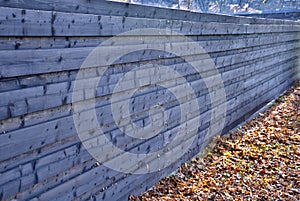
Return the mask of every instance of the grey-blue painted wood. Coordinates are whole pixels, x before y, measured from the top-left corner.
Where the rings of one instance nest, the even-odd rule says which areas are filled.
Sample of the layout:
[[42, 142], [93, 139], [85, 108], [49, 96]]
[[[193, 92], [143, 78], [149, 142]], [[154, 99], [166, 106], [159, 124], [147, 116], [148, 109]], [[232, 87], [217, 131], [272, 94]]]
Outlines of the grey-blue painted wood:
[[[226, 111], [224, 132], [233, 127], [293, 84], [300, 72], [297, 68], [300, 55], [300, 22], [206, 14], [97, 0], [63, 0], [59, 1], [39, 0], [0, 0], [0, 162], [0, 200], [89, 200], [126, 200], [129, 194], [138, 194], [148, 189], [161, 178], [169, 174], [184, 162], [203, 150], [210, 141], [206, 136], [209, 127], [212, 110], [219, 106], [212, 106], [210, 96], [203, 79], [214, 80], [217, 72], [210, 70], [203, 64], [201, 77], [186, 64], [184, 60], [172, 54], [153, 51], [135, 52], [118, 60], [109, 68], [97, 87], [95, 105], [98, 121], [106, 130], [108, 139], [120, 148], [134, 153], [152, 151], [159, 149], [172, 140], [181, 120], [177, 97], [167, 93], [165, 89], [144, 85], [123, 86], [122, 94], [136, 88], [137, 93], [132, 100], [132, 115], [123, 119], [133, 119], [136, 124], [142, 126], [147, 125], [150, 107], [159, 103], [169, 112], [167, 126], [162, 134], [143, 141], [123, 135], [115, 124], [111, 113], [110, 100], [117, 82], [130, 70], [148, 62], [166, 66], [179, 72], [194, 90], [200, 111], [194, 110], [186, 121], [191, 121], [200, 115], [202, 123], [188, 152], [168, 167], [154, 173], [138, 175], [122, 173], [111, 169], [96, 161], [85, 148], [79, 138], [74, 124], [72, 102], [72, 95], [78, 70], [89, 53], [100, 44], [111, 37], [129, 30], [139, 28], [152, 28], [169, 29], [183, 34], [202, 46], [212, 59], [222, 79], [226, 96]], [[170, 91], [184, 86], [184, 81], [175, 76], [168, 80], [163, 80]], [[87, 79], [95, 79], [103, 67], [93, 66], [84, 70]], [[127, 39], [120, 44], [119, 49], [128, 46], [138, 47], [135, 38]], [[185, 56], [201, 65], [201, 58], [186, 51]], [[171, 43], [180, 47], [185, 44], [185, 39], [173, 37]], [[155, 38], [155, 45], [162, 46], [167, 38]], [[144, 76], [136, 76], [133, 80], [137, 83], [143, 83]], [[188, 95], [181, 93], [180, 100], [187, 100]], [[177, 143], [174, 148], [181, 150], [181, 143]], [[96, 147], [107, 147], [102, 141]], [[216, 89], [221, 86], [212, 82], [212, 86]], [[92, 130], [87, 140], [93, 139]], [[131, 165], [129, 160], [122, 165]], [[86, 112], [91, 111], [94, 107], [89, 107]], [[115, 160], [113, 156], [106, 161]], [[220, 123], [220, 116], [215, 124]], [[143, 167], [136, 166], [136, 171]]]

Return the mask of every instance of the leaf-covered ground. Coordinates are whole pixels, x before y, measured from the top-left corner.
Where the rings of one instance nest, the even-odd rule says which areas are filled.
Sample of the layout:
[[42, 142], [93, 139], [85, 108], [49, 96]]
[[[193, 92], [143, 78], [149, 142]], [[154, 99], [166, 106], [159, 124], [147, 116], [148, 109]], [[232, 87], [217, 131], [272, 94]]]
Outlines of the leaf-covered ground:
[[149, 201], [156, 200], [266, 200], [300, 200], [300, 82], [299, 82], [283, 96], [276, 100], [276, 104], [264, 113], [255, 118], [243, 127], [234, 132], [228, 137], [223, 137], [219, 138], [216, 147], [204, 159], [196, 158], [192, 160], [190, 164], [185, 164], [179, 169], [178, 173], [162, 180], [152, 189], [139, 197], [132, 196], [130, 199], [134, 201], [141, 200]]

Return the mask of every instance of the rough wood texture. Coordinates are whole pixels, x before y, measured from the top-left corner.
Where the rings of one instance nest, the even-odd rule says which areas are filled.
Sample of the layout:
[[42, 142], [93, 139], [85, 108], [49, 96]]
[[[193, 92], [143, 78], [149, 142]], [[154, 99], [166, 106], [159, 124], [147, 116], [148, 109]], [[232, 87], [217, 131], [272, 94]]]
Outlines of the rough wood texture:
[[[279, 95], [293, 83], [299, 73], [300, 40], [300, 24], [296, 22], [280, 20], [247, 18], [195, 13], [96, 0], [62, 0], [58, 1], [38, 0], [0, 0], [0, 168], [0, 200], [85, 200], [126, 200], [129, 194], [138, 194], [149, 188], [162, 177], [168, 175], [181, 164], [205, 148], [209, 141], [205, 136], [209, 126], [212, 107], [210, 103], [210, 95], [205, 84], [199, 75], [188, 68], [187, 64], [179, 57], [170, 53], [153, 51], [135, 52], [116, 61], [114, 66], [109, 69], [97, 87], [96, 110], [100, 116], [98, 120], [111, 134], [110, 138], [118, 147], [135, 152], [152, 151], [160, 148], [172, 138], [172, 132], [177, 129], [181, 114], [176, 110], [178, 103], [175, 97], [167, 93], [161, 88], [151, 88], [139, 91], [134, 103], [134, 121], [139, 125], [145, 126], [151, 105], [162, 102], [166, 110], [170, 111], [168, 126], [162, 135], [143, 141], [119, 135], [118, 130], [112, 121], [110, 107], [110, 97], [117, 82], [132, 68], [147, 62], [154, 62], [179, 71], [195, 90], [196, 97], [200, 106], [200, 112], [192, 114], [191, 118], [201, 115], [201, 126], [196, 139], [188, 152], [172, 165], [158, 172], [141, 175], [129, 175], [115, 171], [97, 163], [82, 145], [77, 135], [72, 114], [72, 94], [77, 73], [86, 56], [98, 45], [111, 37], [129, 30], [139, 28], [153, 28], [168, 29], [186, 35], [203, 47], [209, 54], [218, 69], [225, 87], [227, 112], [224, 132], [233, 127], [268, 101]], [[94, 79], [103, 66], [84, 69], [87, 78]], [[124, 40], [120, 47], [139, 47], [134, 40]], [[205, 78], [213, 80], [216, 76], [213, 71], [203, 70], [202, 74]], [[165, 80], [171, 90], [184, 84], [178, 79], [177, 83]], [[174, 37], [172, 42], [179, 47], [187, 41]], [[187, 51], [186, 56], [201, 64], [201, 59]], [[145, 77], [136, 77], [135, 82], [142, 82]], [[156, 41], [157, 47], [163, 45], [162, 41]], [[124, 91], [130, 89], [129, 85], [124, 87]], [[133, 84], [131, 89], [137, 89]], [[183, 95], [182, 99], [188, 98]]]

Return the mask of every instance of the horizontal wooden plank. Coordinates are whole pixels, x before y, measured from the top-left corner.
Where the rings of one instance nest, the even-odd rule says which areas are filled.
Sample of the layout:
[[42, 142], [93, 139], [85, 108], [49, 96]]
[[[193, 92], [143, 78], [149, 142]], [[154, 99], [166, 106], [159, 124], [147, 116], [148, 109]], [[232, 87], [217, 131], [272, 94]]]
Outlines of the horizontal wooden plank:
[[[227, 127], [235, 123], [264, 102], [271, 98], [290, 85], [299, 48], [299, 26], [291, 22], [241, 18], [204, 14], [194, 14], [186, 12], [123, 4], [103, 3], [99, 1], [71, 0], [54, 1], [40, 0], [8, 1], [0, 0], [0, 5], [5, 4], [7, 8], [1, 8], [0, 17], [0, 47], [1, 51], [0, 82], [0, 106], [1, 118], [17, 116], [0, 122], [1, 129], [6, 132], [0, 135], [0, 160], [1, 178], [0, 193], [2, 199], [39, 200], [55, 200], [87, 199], [97, 194], [97, 199], [117, 200], [126, 196], [143, 185], [144, 191], [156, 180], [150, 180], [150, 175], [136, 177], [122, 174], [102, 166], [98, 167], [88, 153], [80, 144], [72, 119], [69, 96], [79, 65], [91, 50], [110, 36], [126, 31], [130, 27], [136, 28], [153, 27], [166, 28], [183, 33], [198, 41], [210, 53], [222, 75], [228, 100], [227, 105], [229, 113], [226, 118]], [[119, 147], [135, 150], [144, 150], [149, 144], [151, 151], [165, 142], [162, 138], [154, 138], [142, 143], [120, 137], [117, 143]], [[192, 150], [169, 168], [157, 173], [156, 178], [167, 174], [198, 151], [206, 142], [199, 138]], [[146, 61], [157, 58], [157, 54], [147, 53], [143, 59], [134, 55], [119, 61], [119, 64]], [[125, 69], [116, 68], [111, 72], [114, 76], [108, 78], [103, 89], [108, 96], [110, 91], [104, 89], [113, 85]], [[187, 72], [190, 83], [198, 89], [199, 94], [204, 93], [199, 81], [191, 72]], [[162, 58], [169, 65], [173, 65], [177, 60], [169, 54], [164, 54]], [[107, 109], [105, 100], [97, 99], [97, 109]], [[93, 68], [85, 72], [91, 77], [95, 76], [97, 70]], [[156, 94], [149, 93], [148, 96], [143, 94], [147, 101], [152, 101]], [[209, 107], [206, 96], [201, 101], [204, 109]], [[122, 45], [134, 45], [134, 41], [124, 40]], [[173, 122], [179, 121], [179, 117], [174, 112]], [[146, 112], [137, 114], [137, 118], [143, 118]], [[111, 119], [106, 118], [104, 122], [109, 126]], [[206, 75], [213, 80], [213, 75], [207, 71]], [[102, 151], [109, 151], [103, 143]], [[167, 104], [172, 108], [172, 97]], [[167, 12], [168, 18], [177, 20], [163, 19]], [[179, 143], [175, 150], [181, 151]], [[204, 124], [210, 119], [205, 117]], [[114, 126], [108, 127], [113, 132]], [[123, 163], [130, 164], [130, 159]], [[180, 47], [180, 41], [175, 40]], [[193, 113], [194, 118], [199, 113]], [[114, 9], [110, 5], [117, 5]], [[10, 8], [15, 6], [21, 9]], [[159, 40], [155, 45], [160, 45]], [[35, 7], [41, 8], [35, 11]]]
[[[100, 183], [98, 182], [100, 181], [96, 182], [95, 180], [99, 180], [99, 178], [100, 177], [93, 177], [93, 179], [88, 181], [92, 183], [94, 182], [91, 181], [94, 180], [95, 182], [93, 183]], [[21, 194], [24, 196], [26, 195], [26, 193], [25, 192]], [[79, 178], [74, 179], [77, 181], [78, 181]], [[37, 191], [35, 190], [31, 191], [29, 192], [32, 192]], [[40, 188], [36, 188], [35, 186], [35, 189], [42, 189]], [[86, 190], [90, 189], [91, 188], [86, 188]], [[18, 198], [21, 198], [22, 197], [20, 194], [21, 197], [18, 196]], [[28, 193], [27, 196], [32, 194], [30, 193], [29, 195]], [[70, 187], [70, 189], [72, 185], [73, 188], [73, 186], [72, 184]], [[78, 193], [80, 192], [82, 191], [78, 191]], [[82, 181], [82, 179], [79, 180]], [[44, 184], [43, 186], [45, 187]], [[78, 194], [79, 195], [82, 193]], [[24, 198], [26, 197], [23, 197], [23, 199]], [[84, 175], [86, 175], [85, 173]], [[98, 185], [97, 187], [99, 187]], [[83, 192], [85, 192], [84, 190]], [[33, 194], [34, 196], [34, 193]]]
[[[76, 48], [58, 49], [36, 50], [5, 51], [0, 51], [0, 54], [4, 56], [2, 56], [2, 60], [0, 64], [0, 78], [6, 78], [19, 76], [30, 75], [54, 72], [63, 71], [78, 70], [84, 61], [90, 53], [94, 48], [87, 47], [85, 48]], [[160, 52], [153, 51], [141, 56], [139, 53], [131, 54], [130, 57], [125, 57], [122, 59], [115, 62], [115, 64], [127, 63], [130, 62], [145, 61], [153, 59], [157, 59], [158, 55], [161, 58], [175, 57], [170, 54], [164, 53], [162, 57]], [[201, 43], [204, 45], [208, 52], [218, 51], [222, 50], [221, 44], [220, 46], [218, 40], [213, 42], [209, 42]], [[106, 48], [113, 50], [117, 49], [122, 52], [122, 46], [110, 46]], [[248, 59], [248, 57], [259, 56], [258, 52], [264, 50], [257, 50], [250, 55], [243, 59]], [[132, 45], [132, 48], [139, 49], [145, 45]], [[293, 46], [293, 42], [291, 42], [285, 47], [285, 45], [280, 45], [286, 48], [290, 48]], [[238, 46], [228, 43], [228, 48], [236, 46], [236, 48], [240, 48], [242, 46]], [[220, 61], [227, 57], [220, 57], [217, 61], [217, 66], [220, 67], [218, 63]], [[275, 45], [267, 50], [275, 51], [276, 44]], [[156, 46], [156, 49], [159, 45], [161, 48], [165, 47], [163, 43]], [[173, 43], [172, 46], [180, 46], [180, 43]], [[297, 47], [297, 43], [294, 44], [295, 48]], [[127, 49], [130, 46], [126, 46]], [[187, 50], [187, 56], [189, 53]], [[243, 58], [242, 56], [239, 58]]]
[[[290, 33], [291, 32], [282, 33], [268, 33], [256, 34], [224, 35], [210, 35], [188, 36], [188, 38], [196, 42], [199, 42], [199, 46], [200, 45], [211, 52], [212, 51], [218, 51], [217, 49], [213, 50], [213, 48], [218, 48], [221, 50], [228, 50], [238, 48], [242, 48], [268, 44], [293, 40], [300, 40], [300, 34]], [[0, 37], [0, 50], [9, 50], [52, 49], [74, 48], [91, 47], [95, 47], [101, 44], [105, 45], [102, 43], [112, 37], [108, 37], [101, 36], [97, 37], [7, 37]], [[132, 45], [137, 43], [136, 38], [132, 37], [124, 37], [124, 40], [119, 40], [120, 45]], [[165, 41], [173, 42], [175, 43], [182, 42], [182, 37], [176, 36], [169, 37], [165, 36]], [[153, 41], [153, 43], [161, 43], [160, 39], [154, 40], [158, 36], [139, 36], [142, 38]], [[235, 40], [235, 43], [233, 45], [231, 40]], [[232, 46], [228, 46], [228, 43], [232, 43]], [[208, 47], [210, 46], [217, 46], [215, 47]]]
[[[97, 165], [78, 139], [72, 116], [71, 95], [77, 72], [86, 56], [99, 44], [112, 36], [135, 28], [154, 28], [169, 29], [187, 36], [204, 47], [214, 61], [222, 77], [227, 98], [226, 129], [245, 117], [256, 108], [279, 93], [291, 84], [295, 72], [296, 60], [299, 56], [300, 23], [290, 21], [247, 18], [198, 13], [145, 6], [108, 2], [100, 0], [50, 0], [0, 0], [0, 98], [0, 119], [6, 119], [0, 122], [0, 170], [1, 174], [0, 195], [1, 199], [40, 200], [55, 200], [87, 199], [97, 194], [97, 199], [118, 200], [144, 184], [143, 188], [148, 189], [155, 181], [149, 179], [152, 175], [145, 175], [136, 177], [122, 174], [104, 167]], [[194, 88], [202, 105], [200, 109], [205, 114], [202, 122], [204, 130], [208, 124], [210, 103], [207, 92], [203, 83], [192, 71], [186, 71], [182, 60], [169, 53], [159, 53], [147, 50], [142, 56], [137, 53], [126, 56], [119, 60], [99, 85], [99, 96], [96, 100], [96, 111], [105, 115], [99, 121], [105, 124], [119, 147], [133, 151], [144, 150], [150, 145], [149, 150], [153, 150], [163, 144], [165, 139], [158, 137], [142, 142], [114, 135], [115, 128], [109, 115], [109, 96], [114, 85], [132, 65], [154, 60], [160, 64], [171, 66], [182, 73]], [[158, 173], [155, 178], [168, 174], [182, 162], [188, 159], [206, 145], [202, 138], [198, 138], [190, 151], [174, 165]], [[137, 108], [141, 108], [160, 99], [155, 96], [162, 91], [141, 91]], [[123, 46], [138, 48], [135, 38], [125, 37], [119, 41], [117, 49]], [[178, 89], [184, 81], [173, 77], [175, 80], [163, 80], [168, 83], [167, 88]], [[186, 56], [201, 64], [198, 53], [191, 49], [185, 48]], [[157, 35], [148, 34], [155, 39], [151, 47], [163, 47], [164, 42], [168, 37], [157, 39]], [[89, 80], [97, 76], [97, 68], [92, 66], [84, 72]], [[136, 110], [135, 120], [139, 122], [147, 116], [148, 110]], [[170, 97], [164, 105], [170, 110], [176, 106], [174, 97]], [[216, 75], [204, 67], [203, 76], [213, 81]], [[175, 36], [172, 40], [174, 47], [182, 47], [182, 39]], [[180, 115], [173, 111], [169, 123], [180, 121]], [[124, 93], [129, 89], [135, 89], [136, 85], [124, 85], [120, 93]], [[103, 151], [109, 151], [105, 144], [100, 143]], [[137, 76], [135, 81], [143, 81], [143, 76]], [[171, 124], [169, 130], [178, 128], [175, 124]], [[175, 150], [181, 151], [181, 140]], [[181, 91], [182, 100], [189, 98]], [[194, 110], [190, 119], [198, 116]], [[164, 134], [167, 140], [169, 134], [166, 130]], [[109, 43], [106, 50], [110, 49], [113, 45]], [[130, 159], [123, 163], [131, 164]], [[139, 183], [134, 182], [138, 178]]]
[[171, 22], [165, 19], [153, 19], [113, 16], [100, 15], [84, 14], [66, 13], [35, 10], [25, 10], [14, 8], [6, 8], [0, 7], [0, 36], [113, 36], [135, 29], [147, 28], [166, 29], [166, 28], [180, 33], [185, 35], [218, 34], [233, 34], [256, 33], [284, 32], [299, 31], [300, 25], [286, 25], [240, 24], [213, 22], [206, 23], [204, 22], [195, 22], [179, 20]]
[[[58, 116], [56, 113], [60, 112], [59, 113], [59, 116], [61, 116], [65, 115], [65, 110], [67, 115], [71, 109], [66, 105], [66, 107], [53, 109], [49, 111], [39, 112], [31, 114], [28, 114], [28, 115], [24, 117], [24, 123], [23, 123], [25, 127], [28, 126], [40, 123], [47, 120], [51, 120], [51, 118], [57, 118]], [[285, 54], [277, 55], [275, 61], [272, 57], [272, 55], [269, 56], [269, 59], [265, 58], [264, 60], [253, 63], [253, 62], [249, 64], [244, 64], [243, 67], [245, 67], [245, 72], [248, 77], [251, 77], [252, 73], [259, 72], [260, 72], [258, 68], [255, 66], [262, 66], [264, 62], [267, 65], [270, 61], [273, 62], [280, 62], [283, 58], [287, 58], [285, 57], [290, 55], [289, 51]], [[16, 129], [20, 127], [22, 123], [22, 119], [7, 119], [9, 120], [5, 120], [1, 121], [0, 133], [4, 132], [8, 132]], [[228, 80], [233, 81], [234, 77], [236, 79], [240, 79], [240, 77], [235, 75], [237, 74], [235, 73], [231, 74], [231, 72], [227, 66], [228, 70], [223, 72], [222, 75], [224, 72], [224, 76], [223, 80], [225, 84]], [[41, 84], [42, 83], [38, 82], [37, 85]], [[227, 94], [228, 97], [231, 94]], [[59, 75], [57, 76], [61, 76], [63, 75]]]
[[[0, 93], [7, 98], [10, 97], [9, 101], [4, 99], [3, 100], [2, 106], [9, 106], [11, 113], [10, 115], [15, 117], [23, 114], [35, 112], [60, 106], [71, 102], [71, 95], [74, 82], [73, 80], [68, 80], [67, 82], [63, 82], [58, 84], [53, 84], [47, 85], [41, 88], [40, 86], [35, 87], [31, 88], [24, 88], [29, 92], [26, 92], [22, 89], [13, 91], [13, 93], [21, 95], [9, 96], [7, 94], [8, 92]], [[289, 48], [287, 44], [286, 47], [282, 48], [279, 45], [278, 48], [268, 48], [260, 50], [252, 51], [250, 56], [248, 52], [216, 58], [217, 60], [216, 65], [220, 68], [225, 68], [225, 66], [235, 65], [239, 65], [239, 63], [247, 62], [258, 59], [261, 57], [269, 56], [283, 52], [293, 50], [295, 46], [291, 45]], [[106, 82], [98, 87], [105, 89], [108, 85], [113, 87], [117, 82]], [[223, 81], [234, 79], [234, 75], [228, 76]], [[109, 91], [106, 92], [102, 91], [100, 95], [108, 95]], [[19, 111], [14, 111], [21, 106], [25, 110]], [[40, 90], [40, 95], [37, 95], [37, 91], [34, 89]], [[97, 76], [92, 73], [90, 78]], [[187, 77], [191, 72], [185, 72]], [[7, 132], [6, 127], [3, 127], [4, 131]], [[280, 57], [273, 60], [276, 61], [282, 57]], [[122, 73], [117, 76], [122, 76]], [[61, 88], [62, 85], [65, 89]], [[204, 76], [204, 70], [202, 76]], [[243, 59], [239, 59], [242, 57]], [[178, 64], [179, 66], [182, 64]], [[210, 74], [208, 71], [208, 75]], [[230, 73], [226, 73], [230, 75]], [[192, 74], [189, 76], [193, 76]]]
[[[70, 37], [0, 37], [0, 50], [13, 50], [46, 49], [80, 48], [83, 47], [95, 47], [104, 42], [106, 40], [111, 38], [103, 36], [95, 37], [75, 37]], [[292, 40], [299, 40], [300, 38], [299, 34], [292, 33], [288, 32], [286, 33], [273, 33], [251, 34], [227, 35], [210, 35], [188, 36], [191, 40], [196, 41], [202, 42], [199, 44], [206, 48], [206, 45], [201, 43], [207, 42], [211, 42], [220, 41], [220, 45], [226, 46], [227, 41], [235, 40], [237, 42], [233, 43], [238, 46], [244, 45], [245, 41], [247, 41], [247, 45], [250, 46], [262, 45], [271, 43], [271, 41], [276, 42], [280, 42]], [[131, 45], [136, 43], [136, 38], [128, 37], [122, 41], [119, 40], [119, 43], [123, 42], [123, 45]], [[181, 42], [182, 38], [178, 36], [167, 37], [166, 35], [165, 40], [168, 41]], [[145, 36], [142, 38], [149, 38], [154, 44], [156, 40], [151, 39], [151, 36]], [[158, 36], [152, 36], [153, 39]]]
[[[75, 128], [74, 128], [72, 116], [66, 117], [49, 122], [35, 126], [26, 128], [9, 133], [1, 135], [1, 153], [7, 153], [0, 156], [5, 158], [6, 160], [10, 157], [18, 155], [16, 154], [24, 153], [25, 150], [29, 151], [55, 142], [55, 140], [59, 139], [61, 140], [65, 138], [76, 134]], [[23, 136], [21, 140], [23, 144], [22, 148], [16, 149], [8, 148], [7, 146], [11, 147], [12, 146], [16, 146], [19, 144], [14, 140], [20, 140], [18, 137]], [[10, 149], [12, 151], [5, 152]], [[276, 60], [275, 63], [279, 63]], [[15, 143], [9, 143], [13, 141]], [[40, 132], [43, 130], [45, 132]], [[4, 158], [0, 158], [3, 159], [4, 161]]]
[[[58, 191], [55, 191], [55, 192], [58, 192], [59, 191], [59, 192], [66, 191], [62, 189], [56, 188]], [[46, 196], [46, 197], [51, 195], [51, 193], [45, 193], [42, 197]], [[69, 186], [67, 189], [69, 189], [74, 186], [73, 185], [70, 185], [70, 186], [68, 185], [67, 186]], [[282, 73], [279, 73], [279, 74], [282, 74]], [[98, 177], [95, 177], [95, 178], [98, 178]], [[53, 194], [52, 195], [53, 196]], [[93, 178], [94, 179], [94, 178]], [[81, 180], [80, 181], [81, 181]], [[58, 189], [59, 189], [59, 190]]]
[[260, 19], [245, 17], [240, 17], [224, 15], [220, 15], [207, 13], [198, 13], [180, 10], [169, 9], [147, 6], [131, 4], [127, 4], [115, 2], [109, 2], [102, 0], [94, 0], [90, 1], [80, 0], [30, 0], [14, 1], [0, 0], [0, 7], [14, 7], [24, 9], [30, 9], [41, 10], [54, 11], [76, 13], [80, 13], [102, 15], [125, 16], [143, 18], [150, 18], [175, 20], [179, 20], [179, 19], [188, 21], [217, 22], [237, 23], [244, 24], [296, 24], [296, 22], [290, 21], [271, 19]]

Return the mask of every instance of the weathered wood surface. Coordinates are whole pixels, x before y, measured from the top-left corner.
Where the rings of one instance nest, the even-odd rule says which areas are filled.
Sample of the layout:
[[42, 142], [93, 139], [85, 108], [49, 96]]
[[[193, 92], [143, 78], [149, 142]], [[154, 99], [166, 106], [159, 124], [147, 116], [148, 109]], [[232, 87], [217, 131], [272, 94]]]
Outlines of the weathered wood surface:
[[66, 13], [50, 11], [30, 10], [23, 11], [25, 10], [14, 8], [0, 8], [0, 36], [96, 36], [100, 35], [105, 36], [113, 36], [133, 29], [146, 28], [165, 28], [184, 34], [192, 35], [219, 34], [239, 34], [283, 32], [293, 32], [299, 30], [300, 25], [294, 24], [284, 24], [280, 25], [276, 24], [242, 24], [218, 22], [203, 22], [179, 20], [155, 19], [129, 17], [102, 15], [85, 14], [75, 13]]
[[8, 7], [26, 9], [40, 10], [55, 11], [73, 13], [96, 14], [116, 16], [124, 16], [142, 18], [150, 18], [163, 19], [178, 20], [210, 22], [220, 22], [248, 24], [297, 24], [296, 22], [270, 19], [257, 18], [237, 17], [222, 15], [222, 19], [214, 14], [201, 14], [185, 11], [179, 10], [175, 10], [146, 6], [131, 4], [122, 4], [115, 2], [111, 2], [103, 0], [55, 0], [51, 1], [47, 0], [0, 0], [0, 7]]
[[[296, 22], [279, 20], [246, 18], [221, 15], [203, 14], [102, 1], [68, 0], [55, 1], [41, 0], [0, 0], [0, 157], [0, 200], [37, 200], [125, 200], [129, 194], [141, 192], [149, 188], [160, 178], [170, 173], [184, 161], [190, 158], [204, 148], [209, 141], [203, 137], [208, 130], [212, 108], [210, 104], [210, 97], [202, 78], [214, 79], [216, 75], [211, 71], [203, 70], [201, 77], [194, 72], [176, 55], [148, 50], [142, 54], [136, 52], [118, 60], [103, 78], [97, 89], [96, 108], [100, 123], [107, 126], [107, 130], [111, 132], [111, 138], [120, 148], [136, 151], [155, 150], [172, 138], [172, 131], [178, 129], [179, 114], [175, 111], [169, 117], [169, 126], [163, 134], [142, 142], [119, 135], [111, 117], [110, 104], [111, 89], [126, 72], [142, 62], [154, 62], [175, 69], [181, 73], [195, 90], [196, 98], [200, 104], [201, 126], [197, 137], [189, 152], [169, 167], [159, 172], [142, 175], [127, 175], [107, 168], [95, 161], [82, 145], [77, 135], [72, 114], [72, 92], [77, 73], [87, 55], [102, 42], [117, 34], [136, 28], [155, 28], [168, 29], [186, 35], [203, 47], [212, 58], [223, 80], [227, 98], [226, 102], [227, 110], [225, 131], [231, 128], [269, 100], [277, 96], [295, 81], [300, 54], [300, 24]], [[164, 89], [150, 89], [140, 93], [136, 101], [134, 118], [136, 122], [144, 122], [149, 112], [149, 104], [164, 101]], [[101, 67], [86, 68], [85, 72], [88, 79], [95, 79]], [[176, 97], [170, 97], [162, 104], [170, 111], [177, 107]], [[138, 48], [135, 38], [121, 41], [120, 48], [130, 46]], [[164, 79], [170, 89], [176, 89], [184, 83]], [[157, 47], [163, 46], [168, 37], [150, 36], [155, 38]], [[187, 51], [186, 55], [199, 64], [205, 64], [205, 61]], [[180, 46], [187, 42], [173, 36], [171, 43], [175, 46]], [[190, 118], [194, 118], [200, 114], [195, 111]], [[135, 81], [142, 81], [144, 77], [137, 77]], [[182, 95], [180, 99], [185, 100], [188, 96]], [[124, 90], [129, 90], [130, 86], [124, 86]]]

